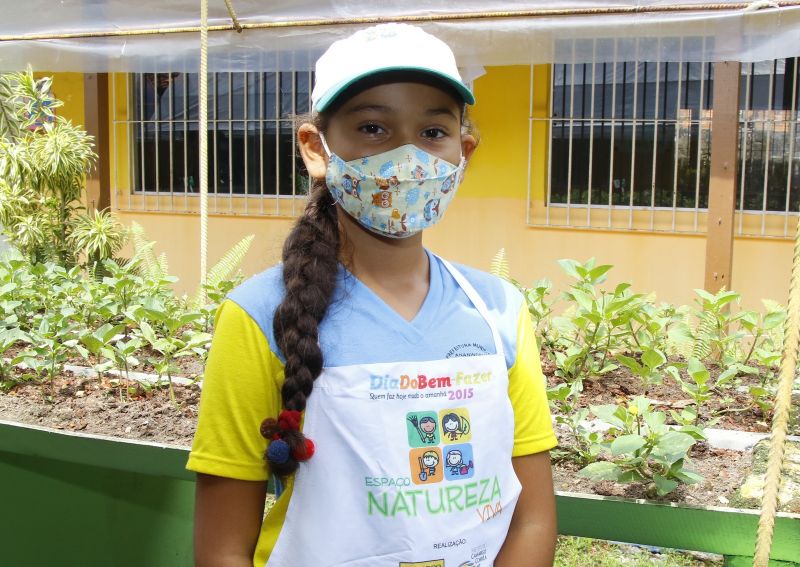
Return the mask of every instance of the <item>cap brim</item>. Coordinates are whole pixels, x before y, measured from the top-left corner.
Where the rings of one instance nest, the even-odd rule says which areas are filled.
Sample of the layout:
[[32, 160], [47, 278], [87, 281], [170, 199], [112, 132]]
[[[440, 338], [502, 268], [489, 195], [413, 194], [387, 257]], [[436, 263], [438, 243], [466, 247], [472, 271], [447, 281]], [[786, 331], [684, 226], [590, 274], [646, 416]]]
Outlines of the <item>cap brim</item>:
[[411, 71], [424, 73], [438, 78], [455, 89], [465, 103], [472, 105], [475, 101], [474, 95], [466, 85], [451, 76], [429, 68], [413, 66], [395, 66], [371, 70], [343, 81], [330, 88], [315, 104], [314, 108], [317, 112], [321, 112], [328, 108], [347, 88], [359, 81], [367, 77], [384, 73], [398, 71]]

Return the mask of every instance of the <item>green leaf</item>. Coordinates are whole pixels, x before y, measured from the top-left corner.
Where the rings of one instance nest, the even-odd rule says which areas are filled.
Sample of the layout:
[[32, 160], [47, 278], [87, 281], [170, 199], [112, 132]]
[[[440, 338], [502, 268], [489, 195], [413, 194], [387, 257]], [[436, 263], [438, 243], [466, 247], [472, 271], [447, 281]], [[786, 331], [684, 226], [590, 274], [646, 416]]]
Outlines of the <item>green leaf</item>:
[[715, 303], [715, 296], [708, 292], [702, 289], [694, 289], [694, 292], [699, 296], [706, 301], [710, 303]]
[[703, 476], [697, 473], [683, 469], [681, 469], [672, 473], [673, 476], [682, 482], [686, 484], [694, 484], [700, 482], [704, 480]]
[[666, 415], [662, 412], [646, 412], [643, 416], [644, 419], [649, 431], [654, 434], [659, 435], [665, 432], [667, 428], [665, 427]]
[[670, 464], [685, 456], [690, 447], [695, 444], [695, 439], [689, 434], [677, 431], [669, 431], [660, 438], [657, 442], [654, 449], [653, 454], [661, 457]]
[[636, 469], [632, 469], [627, 471], [623, 473], [618, 477], [617, 482], [623, 483], [636, 482], [640, 482], [646, 478]]
[[619, 466], [611, 462], [603, 461], [592, 463], [577, 472], [579, 476], [595, 481], [608, 480], [618, 480], [623, 471]]
[[673, 480], [668, 479], [658, 474], [653, 474], [653, 480], [656, 486], [658, 495], [663, 496], [673, 491], [678, 487], [679, 483]]
[[590, 408], [594, 415], [601, 420], [617, 428], [622, 429], [625, 427], [625, 422], [615, 415], [620, 406], [612, 404], [608, 404], [606, 405], [591, 405]]
[[762, 326], [764, 330], [771, 330], [776, 328], [781, 325], [784, 321], [786, 317], [786, 313], [781, 311], [767, 313], [764, 317]]
[[663, 353], [654, 349], [648, 348], [644, 350], [641, 358], [643, 363], [652, 370], [656, 368], [665, 363], [667, 359]]
[[619, 354], [615, 357], [619, 362], [628, 368], [636, 374], [641, 376], [645, 373], [644, 369], [634, 358]]
[[575, 260], [569, 259], [561, 259], [557, 262], [564, 272], [576, 279], [581, 279], [581, 277], [576, 268], [576, 266], [580, 264]]
[[734, 366], [727, 369], [721, 373], [717, 378], [715, 383], [715, 387], [722, 387], [726, 385], [737, 376], [738, 372], [738, 367]]
[[690, 358], [688, 362], [687, 369], [688, 372], [696, 383], [703, 386], [709, 380], [710, 376], [709, 372], [703, 364], [697, 358]]
[[639, 435], [632, 434], [630, 435], [623, 435], [615, 439], [611, 444], [611, 451], [613, 455], [631, 454], [643, 447], [646, 443], [645, 439]]
[[691, 436], [697, 440], [706, 440], [705, 432], [704, 428], [698, 426], [692, 425], [684, 425], [677, 430], [684, 433], [686, 433]]
[[573, 298], [583, 310], [591, 313], [594, 309], [594, 298], [589, 294], [577, 289], [573, 289], [570, 293]]

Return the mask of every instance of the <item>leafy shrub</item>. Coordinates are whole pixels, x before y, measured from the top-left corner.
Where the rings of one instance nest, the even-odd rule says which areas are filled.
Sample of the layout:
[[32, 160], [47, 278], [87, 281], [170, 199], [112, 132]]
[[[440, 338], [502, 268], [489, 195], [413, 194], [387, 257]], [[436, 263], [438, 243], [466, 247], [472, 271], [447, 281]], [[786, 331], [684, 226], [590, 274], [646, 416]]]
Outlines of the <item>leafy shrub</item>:
[[623, 483], [632, 482], [644, 482], [649, 484], [649, 491], [654, 495], [663, 496], [676, 489], [681, 483], [690, 484], [700, 481], [702, 477], [685, 468], [688, 463], [688, 453], [702, 433], [693, 428], [683, 427], [677, 430], [666, 426], [666, 413], [652, 410], [650, 399], [637, 395], [629, 405], [604, 405], [591, 407], [592, 413], [611, 427], [600, 444], [608, 459], [588, 464], [578, 474], [595, 481], [610, 480]]

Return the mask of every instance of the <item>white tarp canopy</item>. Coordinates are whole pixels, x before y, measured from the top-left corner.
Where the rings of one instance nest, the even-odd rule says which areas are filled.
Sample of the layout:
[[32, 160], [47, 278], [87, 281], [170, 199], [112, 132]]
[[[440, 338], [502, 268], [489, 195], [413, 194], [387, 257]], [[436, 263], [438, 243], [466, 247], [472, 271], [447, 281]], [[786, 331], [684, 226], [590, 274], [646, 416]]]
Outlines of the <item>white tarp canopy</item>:
[[[464, 68], [496, 65], [630, 60], [669, 61], [756, 61], [800, 55], [800, 1], [704, 2], [697, 0], [650, 0], [607, 2], [588, 0], [501, 1], [493, 0], [435, 0], [391, 2], [384, 0], [230, 0], [240, 23], [246, 28], [240, 33], [234, 31], [224, 0], [209, 0], [209, 25], [229, 28], [209, 32], [209, 69], [213, 71], [309, 70], [319, 53], [334, 40], [381, 18], [415, 22], [450, 43]], [[0, 0], [0, 70], [18, 70], [30, 63], [36, 70], [97, 72], [116, 71], [139, 72], [194, 71], [199, 68], [199, 0], [24, 0]], [[147, 30], [189, 29], [179, 33], [142, 33]], [[296, 22], [284, 27], [258, 27], [278, 22]], [[136, 30], [136, 35], [114, 35]]]

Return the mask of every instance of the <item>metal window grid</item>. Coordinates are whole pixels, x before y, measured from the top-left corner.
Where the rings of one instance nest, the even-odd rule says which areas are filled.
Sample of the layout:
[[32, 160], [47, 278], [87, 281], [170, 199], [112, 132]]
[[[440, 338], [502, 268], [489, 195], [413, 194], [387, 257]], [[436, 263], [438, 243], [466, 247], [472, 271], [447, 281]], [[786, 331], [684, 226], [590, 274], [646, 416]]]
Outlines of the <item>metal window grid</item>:
[[[529, 225], [569, 228], [684, 233], [704, 233], [707, 213], [712, 105], [713, 63], [596, 62], [583, 65], [571, 63], [552, 66], [548, 79], [531, 67], [528, 136], [528, 205], [527, 220]], [[797, 108], [800, 83], [800, 57], [741, 66], [740, 147], [736, 235], [787, 238], [792, 236], [790, 217], [797, 215], [800, 207], [800, 115]], [[533, 135], [535, 123], [547, 124], [546, 178], [534, 180], [532, 164], [537, 146]], [[657, 198], [657, 166], [663, 159], [672, 159], [671, 204]], [[607, 143], [607, 198], [596, 197], [600, 181], [593, 179], [601, 145]], [[535, 82], [549, 80], [549, 110], [546, 116], [534, 114]], [[573, 172], [588, 165], [585, 197], [577, 197]], [[588, 132], [588, 156], [581, 160], [575, 153], [576, 131]], [[629, 185], [624, 203], [617, 199], [620, 186], [614, 171], [628, 172]], [[615, 151], [619, 145], [630, 143], [630, 164], [623, 163]], [[641, 163], [649, 167], [649, 188], [641, 186], [642, 176], [635, 175]], [[554, 172], [562, 172], [566, 165], [566, 187], [554, 188]], [[636, 141], [641, 138], [651, 149], [651, 160], [637, 156], [643, 146]], [[682, 177], [693, 181], [691, 188], [678, 186]], [[563, 156], [557, 155], [557, 141], [567, 146]], [[668, 136], [670, 129], [674, 130], [671, 157]], [[775, 106], [779, 87], [782, 92], [779, 109]], [[675, 88], [674, 100], [668, 100], [667, 92]], [[609, 112], [604, 98], [611, 96]], [[632, 91], [632, 103], [628, 103], [627, 93]], [[556, 129], [566, 133], [559, 140]], [[543, 185], [537, 196], [537, 182]], [[649, 83], [648, 73], [656, 79]], [[597, 111], [600, 96], [601, 112]]]
[[[270, 73], [248, 72], [244, 73], [211, 73], [209, 77], [209, 171], [209, 213], [223, 215], [296, 216], [302, 209], [311, 182], [299, 174], [296, 147], [295, 121], [298, 114], [310, 113], [310, 87], [313, 83], [312, 72], [288, 72]], [[198, 126], [196, 74], [174, 73], [153, 74], [115, 74], [111, 76], [112, 120], [111, 152], [116, 156], [112, 184], [116, 208], [125, 211], [184, 213], [193, 214], [199, 212], [197, 130]], [[268, 152], [271, 143], [275, 152]]]

